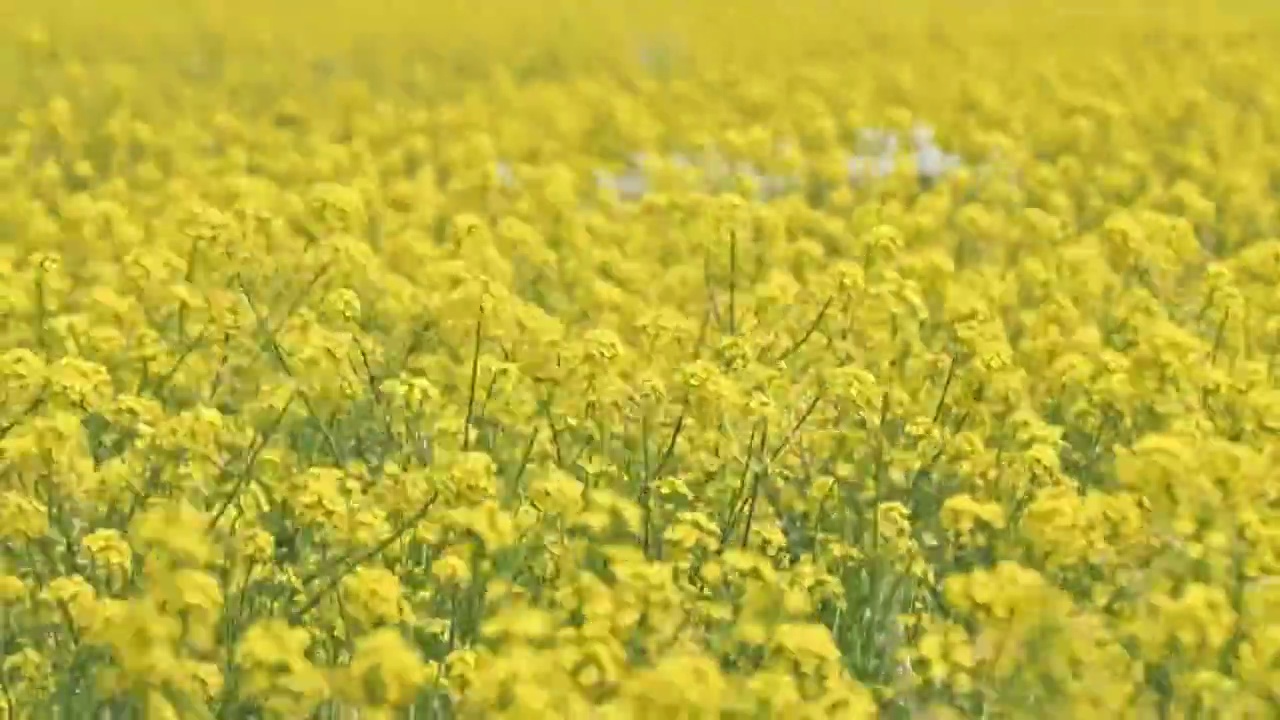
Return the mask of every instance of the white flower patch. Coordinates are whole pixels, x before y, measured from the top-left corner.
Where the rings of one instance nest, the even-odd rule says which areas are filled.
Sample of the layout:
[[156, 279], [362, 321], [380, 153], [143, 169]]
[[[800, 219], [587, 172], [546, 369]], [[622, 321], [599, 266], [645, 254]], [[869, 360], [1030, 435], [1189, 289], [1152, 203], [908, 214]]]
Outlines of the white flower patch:
[[[733, 162], [719, 153], [709, 152], [700, 156], [676, 154], [663, 158], [654, 158], [643, 153], [634, 154], [622, 171], [595, 170], [594, 179], [599, 189], [611, 191], [623, 202], [640, 201], [655, 185], [651, 170], [657, 162], [667, 163], [668, 167], [697, 171], [703, 190], [715, 192], [730, 191], [744, 181], [757, 188], [763, 199], [772, 199], [803, 190], [806, 181], [800, 176], [782, 176], [763, 172], [753, 164], [745, 161]], [[866, 128], [859, 132], [855, 146], [848, 155], [846, 163], [848, 182], [853, 185], [890, 176], [905, 162], [913, 163], [917, 174], [923, 180], [933, 182], [965, 164], [962, 158], [940, 146], [931, 127], [918, 124], [905, 134], [878, 128]], [[500, 161], [495, 171], [503, 186], [515, 187], [518, 183], [512, 164]], [[788, 149], [779, 146], [780, 153]]]
[[908, 153], [903, 153], [903, 139], [898, 132], [877, 128], [866, 128], [859, 132], [858, 144], [848, 163], [850, 181], [855, 183], [870, 178], [881, 178], [890, 175], [897, 169], [905, 154], [914, 159], [916, 171], [920, 178], [932, 181], [963, 165], [963, 160], [959, 155], [949, 152], [937, 144], [933, 128], [917, 123], [906, 136], [911, 148]]

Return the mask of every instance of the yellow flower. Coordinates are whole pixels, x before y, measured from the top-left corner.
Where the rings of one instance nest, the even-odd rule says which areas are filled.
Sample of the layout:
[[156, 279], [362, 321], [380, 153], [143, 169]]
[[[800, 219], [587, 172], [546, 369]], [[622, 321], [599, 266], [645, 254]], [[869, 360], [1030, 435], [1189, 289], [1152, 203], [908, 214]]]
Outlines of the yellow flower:
[[436, 579], [445, 585], [464, 586], [469, 583], [472, 577], [470, 563], [464, 554], [465, 550], [461, 548], [455, 548], [433, 561], [431, 572]]
[[18, 542], [30, 542], [45, 535], [49, 530], [47, 509], [39, 501], [17, 493], [7, 491], [0, 494], [0, 523], [4, 529], [0, 531], [7, 540]]
[[984, 525], [994, 528], [1003, 528], [1005, 524], [1004, 508], [995, 503], [979, 503], [972, 496], [965, 494], [949, 497], [943, 504], [941, 510], [941, 521], [948, 530], [966, 538], [974, 531], [977, 522], [981, 521]]
[[399, 622], [405, 616], [406, 606], [402, 593], [400, 580], [391, 572], [385, 568], [368, 567], [358, 569], [344, 578], [341, 583], [341, 593], [347, 613], [363, 627], [370, 628], [380, 625]]
[[828, 666], [840, 658], [840, 652], [826, 627], [815, 624], [799, 624], [789, 623], [781, 625], [774, 629], [771, 641], [775, 651], [786, 656], [790, 660], [796, 663], [802, 672], [812, 672]]
[[132, 550], [120, 532], [112, 529], [101, 529], [87, 535], [81, 540], [82, 546], [94, 561], [105, 568], [127, 572], [132, 567]]
[[56, 607], [58, 612], [65, 612], [70, 620], [79, 629], [89, 628], [95, 625], [99, 617], [99, 607], [97, 601], [97, 592], [89, 582], [80, 576], [54, 578], [41, 595]]
[[636, 713], [643, 717], [657, 717], [659, 712], [685, 712], [687, 717], [713, 717], [725, 701], [729, 686], [721, 671], [710, 658], [690, 652], [676, 652], [662, 658], [652, 669], [638, 671], [623, 686], [622, 693]]
[[337, 691], [343, 699], [358, 706], [372, 708], [400, 708], [413, 701], [431, 676], [429, 668], [398, 631], [391, 628], [384, 628], [357, 639], [354, 654], [349, 664], [339, 672]]
[[0, 577], [0, 603], [12, 604], [21, 601], [27, 596], [28, 590], [26, 584], [21, 578], [11, 575], [4, 575]]
[[550, 469], [545, 475], [530, 482], [529, 497], [532, 502], [536, 503], [535, 507], [543, 512], [569, 517], [573, 516], [584, 507], [583, 484], [562, 470]]
[[920, 714], [1031, 717], [1265, 716], [1276, 680], [1279, 555], [1280, 239], [1278, 12], [1256, 0], [1171, 0], [1140, 14], [1122, 1], [1081, 13], [1060, 3], [1012, 3], [978, 22], [962, 4], [899, 4], [742, 1], [627, 4], [491, 0], [482, 14], [464, 3], [320, 3], [219, 0], [193, 26], [172, 2], [83, 3], [73, 15], [34, 2], [0, 54], [11, 117], [0, 145], [0, 599], [7, 712], [54, 716], [112, 704], [161, 717], [453, 714], [459, 717], [874, 717], [881, 705]]
[[287, 718], [311, 712], [329, 696], [329, 685], [322, 670], [314, 666], [307, 656], [307, 650], [312, 640], [306, 629], [292, 627], [279, 620], [266, 620], [255, 624], [246, 630], [235, 650], [235, 663], [242, 673], [245, 694], [261, 703], [264, 709], [274, 717]]
[[486, 636], [500, 641], [513, 642], [534, 642], [549, 638], [555, 627], [554, 619], [548, 612], [538, 609], [516, 605], [500, 611], [484, 623], [482, 633]]
[[202, 568], [216, 560], [219, 555], [218, 549], [211, 541], [206, 532], [209, 517], [186, 501], [155, 501], [134, 519], [129, 534], [134, 540], [135, 548], [141, 553], [156, 553], [155, 560]]

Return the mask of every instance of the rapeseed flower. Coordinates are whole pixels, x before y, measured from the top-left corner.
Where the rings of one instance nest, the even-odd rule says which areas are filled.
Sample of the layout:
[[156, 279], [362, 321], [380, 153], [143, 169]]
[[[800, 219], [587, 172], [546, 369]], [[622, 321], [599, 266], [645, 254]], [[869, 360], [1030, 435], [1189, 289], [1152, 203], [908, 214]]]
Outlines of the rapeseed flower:
[[0, 34], [0, 126], [0, 689], [0, 716], [706, 718], [1267, 716], [1277, 703], [1280, 531], [1277, 496], [1280, 232], [1276, 10], [1254, 0], [1011, 5], [993, 16], [929, 3], [737, 3], [734, 14], [711, 2], [384, 2], [376, 14], [349, 0], [227, 0], [195, 9], [128, 0], [65, 12], [56, 1], [21, 8]]

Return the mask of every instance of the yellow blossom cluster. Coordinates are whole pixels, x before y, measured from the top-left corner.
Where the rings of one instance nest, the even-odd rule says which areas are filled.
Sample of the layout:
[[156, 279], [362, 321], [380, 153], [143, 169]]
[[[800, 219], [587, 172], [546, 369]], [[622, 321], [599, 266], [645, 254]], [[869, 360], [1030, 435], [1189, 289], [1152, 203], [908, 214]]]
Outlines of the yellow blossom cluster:
[[1259, 1], [667, 0], [105, 0], [96, 3], [0, 1], [0, 624], [0, 719], [733, 718], [1267, 718], [1280, 716], [1280, 79], [1280, 6]]

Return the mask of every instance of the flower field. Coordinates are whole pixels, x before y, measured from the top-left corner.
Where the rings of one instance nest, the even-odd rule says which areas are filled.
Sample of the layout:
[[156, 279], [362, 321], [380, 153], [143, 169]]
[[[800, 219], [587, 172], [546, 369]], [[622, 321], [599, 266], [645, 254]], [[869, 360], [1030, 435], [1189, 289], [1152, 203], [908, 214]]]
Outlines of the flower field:
[[0, 719], [193, 720], [884, 718], [1280, 718], [1280, 73], [1280, 6], [1246, 0], [999, 1], [715, 0], [183, 0], [0, 1]]

